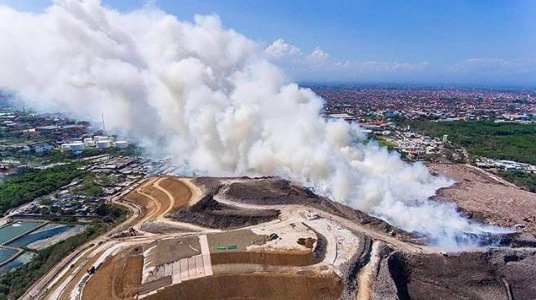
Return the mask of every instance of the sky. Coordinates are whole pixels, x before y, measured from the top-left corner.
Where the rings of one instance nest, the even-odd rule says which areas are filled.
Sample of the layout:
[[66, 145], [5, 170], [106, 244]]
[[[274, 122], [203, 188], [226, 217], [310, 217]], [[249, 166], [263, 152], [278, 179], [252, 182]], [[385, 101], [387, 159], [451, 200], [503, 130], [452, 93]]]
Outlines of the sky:
[[[326, 1], [296, 0], [290, 1], [280, 0], [262, 1], [240, 0], [174, 0], [102, 0], [103, 5], [122, 11], [131, 11], [147, 6], [156, 7], [184, 21], [193, 21], [195, 14], [219, 16], [225, 28], [232, 29], [255, 41], [266, 57], [283, 68], [291, 79], [302, 82], [343, 82], [451, 84], [517, 86], [536, 86], [536, 1], [457, 0], [441, 1], [429, 0], [385, 1], [363, 0], [336, 0]], [[21, 10], [35, 12], [43, 11], [51, 3], [45, 0], [0, 0], [0, 5], [5, 5]]]

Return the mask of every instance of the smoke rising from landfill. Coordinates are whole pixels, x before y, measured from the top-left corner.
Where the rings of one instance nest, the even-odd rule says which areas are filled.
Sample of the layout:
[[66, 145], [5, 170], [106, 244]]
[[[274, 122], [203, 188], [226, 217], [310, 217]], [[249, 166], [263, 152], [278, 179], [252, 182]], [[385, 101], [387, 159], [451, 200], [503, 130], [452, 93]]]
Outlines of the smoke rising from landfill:
[[364, 142], [365, 134], [358, 126], [339, 121], [326, 121], [320, 115], [324, 102], [311, 91], [288, 82], [280, 70], [262, 57], [262, 51], [250, 40], [238, 33], [224, 28], [217, 16], [196, 16], [194, 23], [183, 22], [155, 8], [147, 7], [132, 12], [124, 13], [104, 7], [97, 1], [56, 0], [44, 13], [27, 13], [0, 6], [0, 87], [14, 92], [32, 107], [46, 111], [65, 111], [78, 117], [99, 122], [102, 112], [106, 115], [106, 128], [132, 134], [142, 144], [176, 155], [179, 163], [198, 174], [215, 176], [276, 175], [315, 189], [337, 201], [372, 214], [408, 231], [415, 231], [425, 234], [442, 246], [452, 247], [461, 233], [501, 232], [501, 230], [472, 223], [459, 215], [454, 206], [426, 201], [438, 189], [453, 184], [445, 178], [432, 176], [422, 164], [409, 165], [376, 145]]

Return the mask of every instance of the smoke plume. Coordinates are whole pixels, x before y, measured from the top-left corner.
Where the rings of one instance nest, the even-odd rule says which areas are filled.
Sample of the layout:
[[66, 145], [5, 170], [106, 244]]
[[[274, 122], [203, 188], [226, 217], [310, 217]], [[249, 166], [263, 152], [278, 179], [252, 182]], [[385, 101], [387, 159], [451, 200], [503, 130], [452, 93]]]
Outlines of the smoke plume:
[[377, 216], [408, 231], [420, 232], [443, 246], [455, 245], [457, 238], [464, 233], [500, 232], [500, 230], [472, 223], [460, 216], [455, 207], [426, 200], [440, 188], [448, 186], [453, 182], [441, 177], [433, 177], [422, 164], [410, 165], [401, 161], [399, 157], [374, 144], [364, 143], [365, 135], [358, 126], [339, 121], [326, 121], [320, 115], [324, 102], [310, 90], [289, 82], [277, 67], [268, 62], [254, 43], [235, 31], [224, 29], [217, 16], [196, 16], [194, 23], [183, 22], [155, 8], [148, 7], [126, 13], [103, 7], [99, 1], [59, 0], [42, 13], [27, 13], [0, 6], [0, 87], [15, 92], [32, 107], [48, 111], [64, 111], [81, 118], [99, 121], [102, 113], [106, 116], [107, 128], [132, 134], [139, 142], [156, 150], [176, 155], [180, 164], [195, 172], [214, 176], [237, 175], [275, 175], [309, 186], [335, 200]]

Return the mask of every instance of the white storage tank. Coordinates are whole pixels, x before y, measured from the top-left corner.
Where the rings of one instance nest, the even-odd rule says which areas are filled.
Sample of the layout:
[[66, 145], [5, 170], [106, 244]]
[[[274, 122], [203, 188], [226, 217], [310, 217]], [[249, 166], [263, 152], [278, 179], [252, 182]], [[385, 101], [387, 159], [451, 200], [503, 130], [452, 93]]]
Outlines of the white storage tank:
[[94, 140], [90, 137], [89, 138], [85, 138], [84, 137], [83, 142], [86, 143]]
[[87, 141], [84, 143], [86, 147], [95, 147], [96, 145], [95, 141], [91, 140], [89, 141]]
[[70, 144], [70, 147], [71, 151], [83, 151], [84, 149], [84, 143], [80, 142], [74, 142]]
[[71, 149], [70, 144], [66, 143], [65, 143], [61, 145], [61, 149], [64, 150], [69, 150]]
[[129, 144], [127, 141], [121, 140], [120, 141], [116, 141], [115, 144], [116, 147], [122, 149], [127, 148]]
[[105, 149], [110, 147], [111, 146], [111, 142], [108, 140], [100, 140], [96, 142], [97, 149]]
[[94, 136], [94, 140], [95, 142], [102, 141], [109, 141], [109, 137], [107, 136]]

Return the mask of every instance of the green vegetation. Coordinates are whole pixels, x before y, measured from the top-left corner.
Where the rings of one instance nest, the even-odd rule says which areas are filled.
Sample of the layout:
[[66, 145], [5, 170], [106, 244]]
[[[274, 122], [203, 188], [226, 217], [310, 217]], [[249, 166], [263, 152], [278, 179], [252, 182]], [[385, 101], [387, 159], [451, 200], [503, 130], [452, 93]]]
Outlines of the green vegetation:
[[106, 204], [102, 201], [97, 208], [95, 212], [98, 215], [103, 217], [103, 221], [107, 223], [111, 223], [120, 221], [121, 219], [125, 217], [125, 210], [116, 205], [112, 205]]
[[383, 138], [379, 137], [377, 137], [376, 140], [380, 146], [388, 148], [388, 150], [393, 150], [395, 146], [395, 144], [394, 143], [387, 140]]
[[369, 135], [367, 138], [366, 143], [373, 141], [377, 142], [379, 146], [384, 147], [385, 147], [390, 151], [394, 150], [395, 144], [391, 142], [380, 136], [373, 135]]
[[69, 164], [42, 170], [34, 171], [22, 175], [10, 177], [0, 184], [0, 214], [4, 214], [8, 209], [16, 207], [34, 200], [38, 197], [49, 194], [57, 190], [63, 186], [69, 183], [74, 179], [83, 177], [87, 172], [79, 169], [79, 164]]
[[96, 183], [96, 176], [93, 174], [87, 174], [83, 179], [81, 187], [75, 190], [75, 192], [79, 193], [86, 196], [95, 197], [103, 196], [104, 195], [103, 188]]
[[34, 282], [45, 274], [71, 252], [85, 243], [101, 235], [110, 229], [115, 225], [124, 221], [126, 216], [126, 211], [114, 205], [103, 205], [102, 211], [107, 218], [112, 218], [116, 221], [112, 224], [99, 222], [93, 224], [85, 230], [82, 234], [69, 238], [50, 247], [36, 252], [36, 256], [27, 264], [15, 270], [0, 277], [0, 300], [19, 298], [29, 287]]
[[56, 150], [50, 151], [43, 155], [43, 159], [46, 159], [49, 163], [64, 162], [68, 162], [76, 160], [83, 158], [86, 158], [103, 154], [105, 154], [94, 148], [87, 148], [82, 151], [78, 153], [73, 152], [69, 150]]
[[407, 123], [415, 130], [430, 136], [441, 137], [447, 133], [449, 141], [466, 148], [468, 152], [474, 155], [497, 159], [504, 159], [533, 164], [536, 164], [536, 155], [534, 155], [536, 148], [536, 124], [528, 125], [513, 123], [497, 123], [486, 121], [481, 121], [467, 122], [463, 121], [447, 122], [434, 122], [419, 121]]
[[536, 174], [532, 173], [516, 171], [500, 171], [500, 176], [504, 178], [504, 179], [517, 185], [525, 188], [531, 192], [532, 192], [536, 193]]

